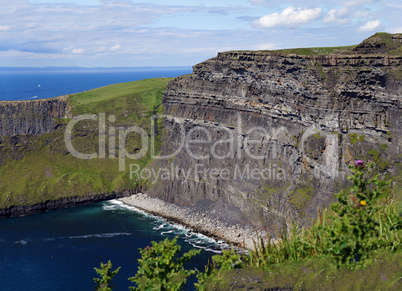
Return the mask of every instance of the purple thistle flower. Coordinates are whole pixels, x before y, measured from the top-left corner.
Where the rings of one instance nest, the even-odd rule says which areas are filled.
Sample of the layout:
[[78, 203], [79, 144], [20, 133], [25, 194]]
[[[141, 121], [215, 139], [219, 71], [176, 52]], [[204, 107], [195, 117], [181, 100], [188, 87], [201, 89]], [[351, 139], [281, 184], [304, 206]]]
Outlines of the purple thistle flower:
[[365, 167], [364, 162], [360, 160], [356, 160], [354, 164], [356, 168], [360, 168], [361, 169]]

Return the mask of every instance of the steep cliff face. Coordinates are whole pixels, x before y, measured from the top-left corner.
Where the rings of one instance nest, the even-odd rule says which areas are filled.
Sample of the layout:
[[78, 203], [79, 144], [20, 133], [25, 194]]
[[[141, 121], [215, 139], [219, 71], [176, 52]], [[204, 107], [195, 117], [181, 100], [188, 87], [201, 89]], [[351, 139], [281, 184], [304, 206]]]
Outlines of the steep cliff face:
[[333, 193], [342, 186], [347, 185], [348, 165], [355, 158], [374, 159], [383, 171], [396, 172], [395, 163], [400, 163], [401, 147], [401, 108], [402, 82], [398, 77], [402, 67], [402, 57], [389, 55], [336, 55], [314, 56], [284, 55], [270, 52], [233, 51], [221, 53], [216, 57], [194, 66], [192, 75], [178, 77], [168, 85], [163, 101], [166, 112], [165, 126], [167, 135], [161, 155], [173, 154], [168, 158], [158, 160], [155, 164], [159, 169], [174, 169], [175, 174], [153, 186], [149, 193], [167, 201], [202, 209], [209, 215], [236, 223], [246, 223], [270, 231], [285, 226], [289, 219], [308, 224], [318, 208], [334, 200]]
[[[171, 79], [161, 78], [117, 84], [66, 96], [42, 100], [13, 102], [9, 101], [0, 102], [0, 217], [27, 215], [53, 209], [127, 196], [143, 190], [143, 182], [129, 176], [129, 171], [120, 171], [119, 149], [124, 147], [119, 144], [119, 129], [131, 127], [135, 125], [150, 134], [149, 113], [156, 114], [162, 109], [161, 102], [163, 92]], [[124, 136], [125, 144], [124, 148], [131, 153], [140, 148], [141, 139], [134, 134]], [[144, 166], [150, 161], [150, 155], [143, 155], [135, 161]], [[101, 141], [101, 133], [103, 129], [109, 145], [102, 150]], [[72, 118], [81, 116], [85, 119], [70, 124]], [[90, 159], [84, 159], [94, 153], [97, 157]]]
[[0, 101], [0, 136], [32, 135], [38, 135], [54, 131], [58, 123], [57, 118], [65, 118], [69, 117], [69, 110], [67, 104], [67, 96], [62, 96], [60, 97], [42, 100], [26, 101], [16, 101], [12, 102], [8, 101]]

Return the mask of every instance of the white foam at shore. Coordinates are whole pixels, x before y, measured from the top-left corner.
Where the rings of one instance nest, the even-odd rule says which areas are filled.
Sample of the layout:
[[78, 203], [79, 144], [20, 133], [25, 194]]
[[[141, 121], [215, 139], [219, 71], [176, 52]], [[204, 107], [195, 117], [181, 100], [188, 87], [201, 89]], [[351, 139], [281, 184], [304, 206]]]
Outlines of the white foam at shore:
[[[137, 207], [115, 199], [107, 202], [109, 204], [114, 204], [112, 205], [104, 205], [103, 208], [105, 210], [113, 210], [117, 209], [115, 206], [129, 210], [140, 214], [146, 217], [152, 218], [160, 224], [157, 226], [153, 227], [153, 230], [162, 230], [159, 234], [164, 235], [173, 233], [186, 234], [184, 241], [194, 247], [206, 250], [215, 253], [222, 253], [221, 250], [229, 247], [229, 244], [221, 240], [217, 240], [197, 232], [187, 226], [172, 222], [168, 222], [165, 218], [151, 214]], [[211, 244], [217, 248], [215, 249], [211, 248]], [[196, 239], [196, 242], [192, 242], [193, 239]]]
[[[201, 232], [208, 233], [220, 238], [224, 241], [237, 244], [244, 245], [245, 249], [250, 249], [254, 247], [253, 240], [257, 241], [259, 237], [264, 237], [268, 234], [262, 231], [257, 232], [252, 228], [247, 226], [233, 225], [225, 225], [221, 222], [215, 219], [208, 217], [202, 213], [198, 213], [191, 209], [168, 203], [162, 200], [148, 196], [147, 194], [136, 194], [129, 197], [121, 198], [117, 200], [112, 200], [112, 203], [122, 203], [125, 208], [132, 209], [143, 214], [154, 217], [156, 216], [146, 212], [150, 212], [163, 217], [176, 220], [183, 224], [191, 226]], [[177, 223], [177, 228], [187, 229], [186, 228]]]

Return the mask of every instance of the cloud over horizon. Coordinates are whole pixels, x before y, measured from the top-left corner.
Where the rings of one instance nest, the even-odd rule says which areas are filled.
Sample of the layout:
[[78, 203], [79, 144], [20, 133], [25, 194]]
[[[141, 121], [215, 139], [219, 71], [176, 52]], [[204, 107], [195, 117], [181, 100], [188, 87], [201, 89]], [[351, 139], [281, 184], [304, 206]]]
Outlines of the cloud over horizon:
[[322, 11], [320, 8], [306, 9], [289, 7], [285, 9], [280, 13], [274, 13], [266, 15], [252, 22], [253, 27], [266, 28], [270, 28], [280, 26], [292, 28], [297, 27], [310, 22], [320, 17]]
[[358, 30], [359, 31], [373, 31], [380, 26], [380, 21], [378, 20], [372, 20], [374, 21], [369, 21], [365, 24], [364, 25], [359, 27]]
[[304, 7], [285, 5], [280, 0], [224, 0], [217, 2], [213, 0], [194, 1], [168, 0], [149, 0], [148, 2], [132, 0], [16, 0], [2, 2], [0, 9], [0, 61], [3, 66], [63, 66], [67, 65], [102, 66], [191, 65], [216, 55], [218, 51], [242, 49], [274, 49], [294, 47], [331, 46], [357, 44], [380, 28], [394, 32], [400, 28], [400, 15], [402, 8], [398, 0], [387, 0], [386, 6], [377, 0], [345, 0], [313, 1], [307, 0], [303, 3]]

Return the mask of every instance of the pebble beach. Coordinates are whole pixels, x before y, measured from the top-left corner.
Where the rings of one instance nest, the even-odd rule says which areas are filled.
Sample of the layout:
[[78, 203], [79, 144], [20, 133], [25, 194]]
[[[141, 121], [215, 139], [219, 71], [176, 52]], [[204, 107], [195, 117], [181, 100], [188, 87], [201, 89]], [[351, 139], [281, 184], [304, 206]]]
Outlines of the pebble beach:
[[140, 193], [131, 196], [117, 199], [123, 203], [137, 208], [148, 213], [159, 216], [183, 225], [205, 235], [223, 240], [232, 245], [246, 249], [254, 249], [254, 241], [262, 237], [266, 237], [267, 233], [261, 230], [257, 231], [252, 227], [236, 225], [228, 225], [216, 219], [208, 217], [205, 213], [199, 213], [192, 208], [169, 203], [157, 198], [150, 197], [149, 195]]

